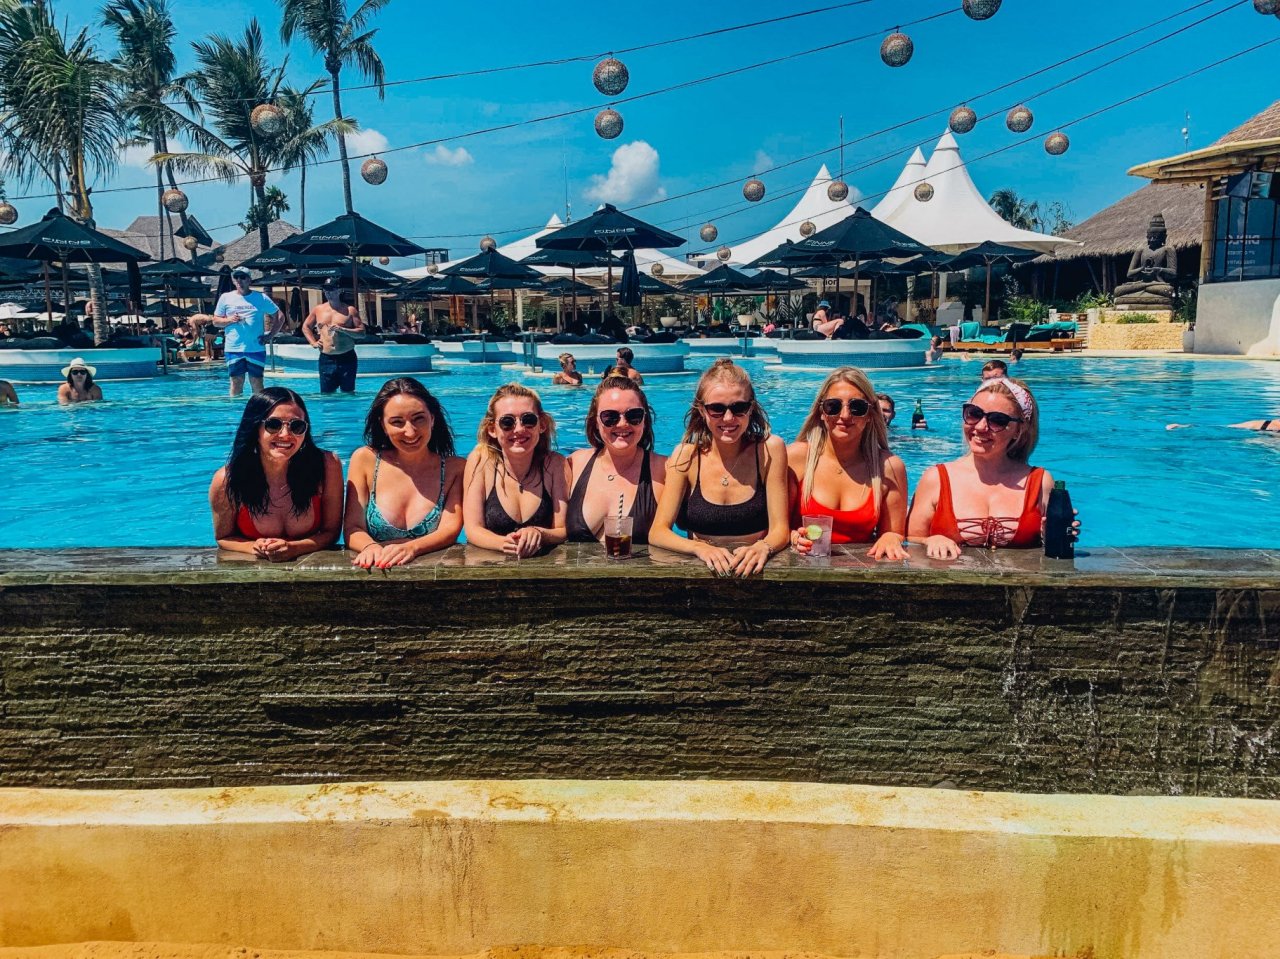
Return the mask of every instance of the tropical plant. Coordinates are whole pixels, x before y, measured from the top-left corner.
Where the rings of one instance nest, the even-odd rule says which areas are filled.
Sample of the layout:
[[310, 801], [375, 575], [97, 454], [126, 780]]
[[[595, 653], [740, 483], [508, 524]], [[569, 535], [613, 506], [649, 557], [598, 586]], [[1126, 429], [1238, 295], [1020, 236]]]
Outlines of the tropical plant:
[[290, 209], [286, 196], [277, 186], [270, 186], [265, 189], [262, 199], [251, 204], [246, 214], [246, 219], [240, 224], [245, 233], [249, 233], [269, 225]]
[[[64, 33], [56, 24], [51, 6], [46, 3], [18, 3], [9, 0], [0, 7], [0, 141], [5, 147], [0, 165], [4, 172], [24, 184], [46, 179], [53, 187], [59, 207], [81, 222], [91, 222], [93, 215], [89, 184], [94, 177], [111, 175], [118, 163], [118, 149], [128, 130], [119, 99], [114, 68], [98, 51], [91, 35], [85, 29], [74, 35]], [[90, 263], [90, 295], [95, 317], [106, 317], [101, 269]], [[94, 322], [95, 342], [105, 343], [109, 329], [106, 322]]]
[[[264, 206], [266, 181], [282, 141], [279, 136], [260, 133], [250, 121], [253, 107], [274, 102], [283, 82], [284, 66], [272, 67], [267, 60], [261, 28], [256, 20], [251, 20], [240, 39], [218, 34], [192, 44], [198, 68], [176, 80], [186, 94], [198, 101], [209, 126], [171, 110], [177, 133], [195, 148], [189, 152], [165, 152], [152, 157], [152, 164], [168, 166], [183, 175], [212, 176], [229, 183], [246, 176], [251, 187], [251, 205]], [[258, 225], [261, 248], [270, 246], [266, 222]]]
[[1118, 313], [1113, 315], [1109, 321], [1118, 325], [1149, 324], [1153, 324], [1159, 322], [1158, 318], [1148, 313], [1136, 312], [1130, 312], [1128, 313]]
[[1012, 189], [1004, 188], [993, 193], [987, 202], [1006, 221], [1016, 228], [1062, 236], [1074, 226], [1069, 207], [1061, 201], [1051, 201], [1043, 206], [1037, 201], [1025, 200]]
[[[176, 32], [167, 0], [113, 0], [101, 9], [101, 22], [115, 34], [118, 50], [112, 64], [116, 67], [122, 107], [130, 126], [130, 146], [151, 148], [153, 155], [169, 152], [169, 139], [176, 129], [172, 104], [177, 103], [194, 113], [198, 107], [176, 79], [176, 57], [172, 48]], [[178, 187], [171, 167], [155, 165], [157, 198], [161, 224], [159, 235], [160, 256], [164, 258], [166, 234], [173, 254], [177, 254], [169, 213], [160, 201], [166, 173], [170, 189]], [[187, 221], [186, 212], [178, 214], [184, 227]]]
[[345, 118], [338, 118], [319, 125], [314, 124], [312, 97], [324, 85], [324, 81], [317, 80], [301, 91], [287, 85], [281, 87], [276, 103], [285, 113], [275, 153], [279, 168], [286, 173], [295, 169], [300, 171], [299, 198], [300, 229], [306, 230], [306, 202], [307, 166], [328, 155], [330, 139], [354, 131], [357, 125]]
[[[372, 43], [377, 30], [366, 29], [372, 19], [391, 0], [364, 0], [348, 18], [346, 0], [280, 0], [282, 8], [281, 37], [289, 43], [295, 35], [301, 35], [316, 52], [324, 56], [324, 67], [330, 78], [334, 120], [342, 120], [340, 74], [345, 66], [354, 66], [363, 77], [376, 86], [380, 99], [385, 95], [385, 73], [383, 64]], [[339, 132], [338, 140], [342, 172], [345, 209], [349, 214], [353, 210], [350, 173], [345, 132]]]

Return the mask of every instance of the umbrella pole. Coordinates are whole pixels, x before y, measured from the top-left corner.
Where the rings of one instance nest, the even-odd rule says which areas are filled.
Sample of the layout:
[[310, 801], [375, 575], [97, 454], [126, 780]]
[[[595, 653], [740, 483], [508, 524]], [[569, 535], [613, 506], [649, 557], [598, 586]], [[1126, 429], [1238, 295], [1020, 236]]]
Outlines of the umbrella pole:
[[857, 318], [858, 312], [858, 302], [860, 283], [859, 274], [860, 276], [860, 258], [855, 257], [855, 264], [854, 287], [852, 303], [851, 315]]
[[46, 302], [46, 315], [48, 322], [52, 325], [51, 313], [52, 314], [49, 266], [48, 261], [44, 261], [43, 265], [44, 273], [45, 296]]
[[984, 312], [983, 322], [990, 325], [991, 282], [991, 262], [988, 260], [986, 264], [986, 290]]
[[[69, 283], [66, 262], [61, 263], [63, 284], [64, 303], [64, 310], [69, 307], [70, 300], [69, 291]], [[50, 315], [50, 323], [52, 319]]]
[[612, 313], [613, 295], [612, 284], [613, 284], [612, 261], [610, 260], [607, 267], [607, 302], [608, 310]]
[[576, 265], [571, 268], [571, 275], [573, 284], [572, 291], [572, 325], [576, 328], [578, 320], [578, 306], [576, 272]]

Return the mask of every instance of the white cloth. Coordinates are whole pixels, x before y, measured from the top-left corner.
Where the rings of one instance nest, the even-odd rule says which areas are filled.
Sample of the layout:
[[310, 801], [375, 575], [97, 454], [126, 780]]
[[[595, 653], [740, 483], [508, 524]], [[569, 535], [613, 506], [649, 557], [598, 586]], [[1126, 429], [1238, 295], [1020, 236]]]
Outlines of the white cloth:
[[217, 317], [237, 316], [238, 321], [224, 328], [224, 354], [265, 352], [262, 340], [264, 334], [264, 317], [274, 315], [279, 312], [278, 306], [266, 295], [258, 291], [250, 291], [246, 296], [233, 290], [220, 296], [214, 312]]

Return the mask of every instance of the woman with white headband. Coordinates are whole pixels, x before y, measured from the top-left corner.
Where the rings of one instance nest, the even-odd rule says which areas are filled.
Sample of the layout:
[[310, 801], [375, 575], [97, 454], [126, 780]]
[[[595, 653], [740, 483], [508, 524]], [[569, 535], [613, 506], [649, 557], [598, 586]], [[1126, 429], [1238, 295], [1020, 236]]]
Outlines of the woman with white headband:
[[1038, 407], [1028, 387], [1023, 382], [1007, 378], [985, 380], [971, 399], [962, 406], [963, 437], [968, 451], [958, 460], [928, 468], [922, 476], [913, 499], [908, 525], [909, 539], [924, 543], [930, 559], [957, 559], [962, 546], [988, 547], [1035, 547], [1041, 544], [1044, 517], [1053, 483], [1050, 473], [1027, 463], [1038, 439]]

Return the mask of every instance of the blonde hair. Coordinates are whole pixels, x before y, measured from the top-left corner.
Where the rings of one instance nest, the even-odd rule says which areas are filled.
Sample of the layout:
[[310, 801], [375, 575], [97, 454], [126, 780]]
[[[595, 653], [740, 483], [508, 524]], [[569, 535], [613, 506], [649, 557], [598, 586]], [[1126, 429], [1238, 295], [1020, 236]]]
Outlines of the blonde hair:
[[486, 461], [491, 464], [496, 464], [502, 460], [502, 448], [490, 432], [496, 430], [497, 416], [495, 410], [498, 402], [506, 398], [522, 398], [531, 400], [542, 424], [542, 429], [534, 453], [534, 465], [542, 470], [555, 442], [555, 422], [551, 415], [544, 411], [537, 392], [520, 384], [510, 383], [499, 387], [491, 397], [477, 432], [477, 444], [483, 451]]
[[751, 442], [761, 443], [770, 436], [770, 426], [767, 416], [758, 403], [749, 374], [729, 358], [719, 358], [701, 375], [696, 388], [693, 402], [685, 418], [686, 428], [682, 442], [694, 446], [703, 453], [709, 450], [712, 443], [712, 435], [701, 408], [704, 395], [714, 385], [724, 383], [742, 388], [752, 404], [744, 439]]
[[817, 467], [826, 444], [828, 433], [820, 406], [826, 395], [836, 383], [845, 383], [857, 389], [868, 403], [867, 423], [859, 447], [859, 455], [868, 464], [873, 498], [879, 516], [883, 476], [884, 457], [889, 454], [887, 427], [878, 400], [878, 396], [866, 374], [861, 369], [845, 366], [832, 371], [819, 388], [809, 413], [802, 425], [797, 440], [808, 443], [808, 452], [801, 487], [801, 503], [807, 502], [811, 495]]
[[[1024, 464], [1028, 461], [1038, 442], [1039, 426], [1039, 406], [1030, 389], [1024, 381], [1012, 378], [985, 380], [975, 392], [974, 396], [982, 392], [992, 392], [1008, 397], [1022, 416], [1018, 438], [1006, 449], [1007, 458]], [[1009, 387], [1009, 383], [1015, 384], [1025, 395], [1025, 400], [1030, 404], [1030, 413], [1026, 411], [1024, 404], [1017, 394]]]

